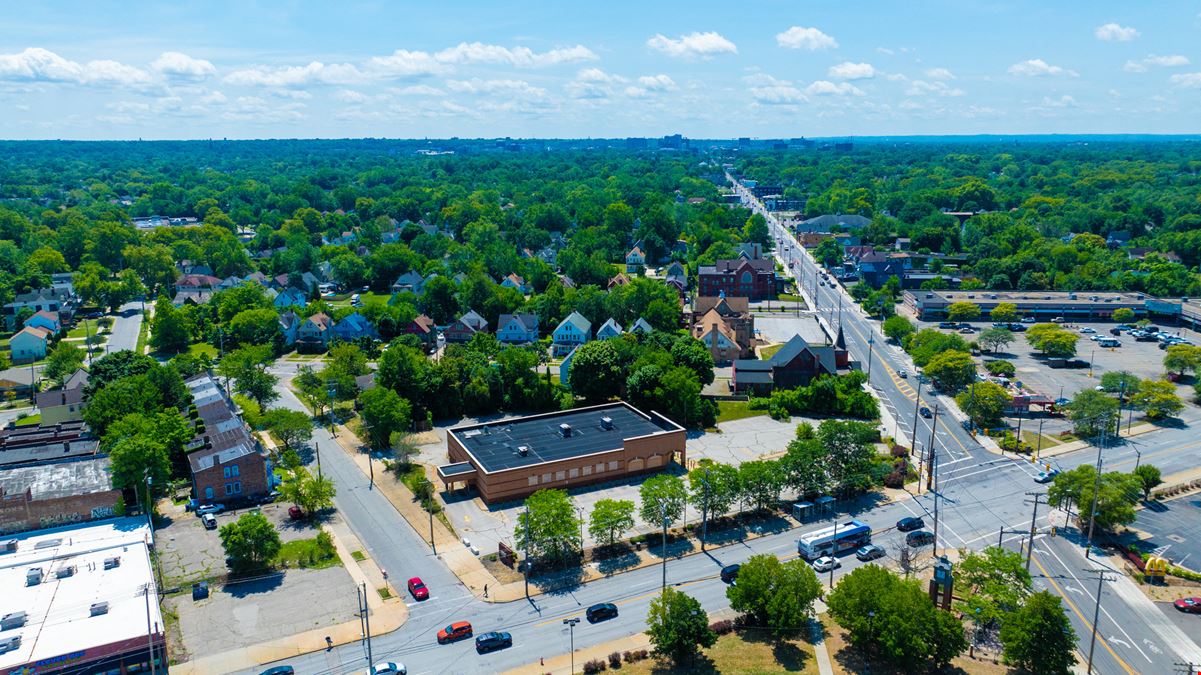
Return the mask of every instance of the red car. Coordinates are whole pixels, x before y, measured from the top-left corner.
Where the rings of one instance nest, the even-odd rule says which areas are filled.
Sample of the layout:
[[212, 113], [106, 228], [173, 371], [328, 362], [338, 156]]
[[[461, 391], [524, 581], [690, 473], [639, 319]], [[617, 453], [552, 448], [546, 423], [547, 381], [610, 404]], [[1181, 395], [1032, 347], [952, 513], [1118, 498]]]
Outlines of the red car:
[[429, 596], [429, 592], [427, 588], [419, 577], [413, 577], [408, 580], [407, 585], [408, 590], [417, 601], [427, 600]]
[[466, 638], [470, 638], [473, 634], [472, 626], [468, 621], [454, 622], [438, 632], [437, 638], [438, 644], [445, 644]]
[[1183, 612], [1201, 614], [1201, 597], [1180, 598], [1173, 603], [1176, 609]]

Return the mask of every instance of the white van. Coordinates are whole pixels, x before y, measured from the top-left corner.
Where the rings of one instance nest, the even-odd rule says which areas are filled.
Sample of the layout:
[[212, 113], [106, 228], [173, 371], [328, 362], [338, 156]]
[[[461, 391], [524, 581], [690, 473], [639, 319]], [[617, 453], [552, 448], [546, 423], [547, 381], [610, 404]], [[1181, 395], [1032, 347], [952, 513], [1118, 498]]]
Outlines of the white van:
[[359, 293], [356, 293], [351, 296], [351, 304], [356, 307], [361, 305], [361, 297]]

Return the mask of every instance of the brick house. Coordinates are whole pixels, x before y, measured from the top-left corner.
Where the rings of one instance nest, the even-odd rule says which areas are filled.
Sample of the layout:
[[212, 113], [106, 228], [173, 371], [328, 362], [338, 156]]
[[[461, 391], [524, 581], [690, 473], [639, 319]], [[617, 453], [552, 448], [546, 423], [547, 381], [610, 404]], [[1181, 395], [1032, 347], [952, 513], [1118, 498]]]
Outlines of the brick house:
[[416, 335], [423, 345], [429, 346], [435, 343], [437, 334], [435, 323], [431, 318], [423, 314], [416, 317], [412, 322], [402, 330], [402, 333]]
[[817, 375], [832, 375], [836, 373], [836, 348], [832, 345], [815, 345], [807, 343], [801, 335], [795, 335], [768, 360], [750, 359], [735, 361], [731, 386], [736, 394], [765, 394], [776, 388], [789, 389], [806, 385]]
[[715, 364], [727, 364], [743, 355], [747, 350], [744, 346], [739, 344], [735, 332], [717, 311], [712, 309], [694, 325], [693, 336], [702, 342], [712, 355]]
[[191, 393], [196, 411], [197, 433], [187, 447], [194, 496], [200, 503], [233, 501], [267, 494], [272, 489], [271, 468], [267, 454], [238, 414], [234, 405], [214, 378], [206, 373], [191, 378], [185, 382]]
[[472, 337], [476, 332], [487, 332], [488, 324], [484, 318], [473, 310], [470, 310], [445, 329], [444, 335], [447, 342], [467, 343]]
[[752, 302], [776, 297], [779, 287], [773, 260], [767, 259], [750, 259], [740, 257], [735, 259], [717, 260], [713, 266], [701, 266], [698, 275], [698, 293], [702, 296], [716, 296], [720, 295], [749, 298]]
[[729, 327], [734, 331], [736, 341], [745, 350], [749, 350], [753, 344], [755, 332], [754, 315], [750, 313], [748, 299], [744, 297], [724, 297], [702, 296], [695, 299], [691, 320], [695, 323], [699, 321], [711, 310], [715, 310]]

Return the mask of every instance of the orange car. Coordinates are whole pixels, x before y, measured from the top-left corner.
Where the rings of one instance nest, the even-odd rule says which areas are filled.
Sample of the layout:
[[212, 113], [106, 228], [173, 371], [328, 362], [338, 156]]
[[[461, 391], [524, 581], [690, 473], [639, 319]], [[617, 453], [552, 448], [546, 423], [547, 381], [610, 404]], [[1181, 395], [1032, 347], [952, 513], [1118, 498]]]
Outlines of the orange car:
[[454, 622], [438, 632], [437, 638], [438, 644], [445, 644], [467, 638], [470, 638], [473, 634], [472, 626], [468, 621]]

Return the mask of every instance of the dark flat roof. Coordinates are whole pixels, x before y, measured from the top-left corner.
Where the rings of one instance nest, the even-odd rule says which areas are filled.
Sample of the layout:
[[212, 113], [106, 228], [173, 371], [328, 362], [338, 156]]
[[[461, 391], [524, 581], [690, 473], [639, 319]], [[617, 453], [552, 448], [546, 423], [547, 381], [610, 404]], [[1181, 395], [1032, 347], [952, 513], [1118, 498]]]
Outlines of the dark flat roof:
[[[450, 430], [483, 470], [490, 473], [615, 450], [622, 447], [625, 439], [679, 430], [671, 421], [651, 417], [624, 403], [613, 403], [570, 411], [520, 418], [492, 423], [454, 428]], [[572, 429], [571, 437], [563, 437], [560, 432], [560, 424], [569, 424]], [[601, 429], [602, 417], [612, 418], [613, 429]], [[528, 446], [528, 452], [524, 457], [518, 453], [519, 446]]]
[[438, 469], [439, 474], [446, 476], [463, 475], [477, 472], [475, 468], [470, 462], [460, 462], [439, 466]]

